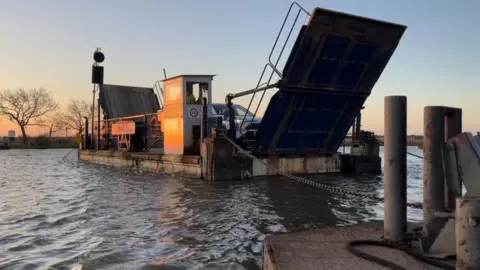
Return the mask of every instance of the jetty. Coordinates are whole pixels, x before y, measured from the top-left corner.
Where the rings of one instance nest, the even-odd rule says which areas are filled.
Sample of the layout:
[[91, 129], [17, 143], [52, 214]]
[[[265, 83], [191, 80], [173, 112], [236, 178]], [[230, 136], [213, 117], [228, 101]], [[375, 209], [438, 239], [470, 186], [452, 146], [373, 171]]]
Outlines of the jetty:
[[[424, 178], [423, 195], [424, 201], [420, 204], [407, 203], [407, 141], [406, 126], [407, 98], [403, 96], [387, 96], [385, 101], [384, 190], [384, 198], [369, 198], [384, 204], [384, 221], [374, 221], [351, 226], [326, 228], [309, 231], [266, 236], [263, 248], [263, 269], [350, 269], [354, 267], [358, 269], [480, 269], [480, 231], [477, 226], [480, 219], [480, 184], [477, 179], [480, 172], [480, 133], [462, 132], [461, 109], [441, 106], [428, 106], [424, 108], [423, 163]], [[407, 207], [422, 209], [424, 214], [423, 224], [407, 224]], [[324, 186], [317, 187], [348, 196], [367, 197], [367, 195], [351, 190], [330, 189]], [[462, 186], [466, 186], [466, 192], [462, 192]]]
[[[354, 248], [362, 252], [382, 259], [392, 263], [392, 265], [384, 265], [378, 264], [376, 260], [368, 260], [349, 252], [348, 245], [354, 241], [379, 241], [383, 235], [383, 226], [382, 222], [370, 222], [364, 224], [333, 228], [325, 228], [312, 231], [301, 232], [272, 236], [268, 236], [264, 241], [263, 254], [263, 269], [267, 270], [278, 269], [302, 269], [313, 270], [330, 269], [334, 270], [347, 269], [369, 270], [374, 269], [393, 269], [389, 266], [395, 265], [397, 269], [407, 269], [411, 270], [424, 269], [442, 269], [442, 268], [424, 263], [412, 256], [401, 251], [386, 247], [365, 245], [359, 246]], [[415, 224], [411, 224], [409, 232], [414, 234]], [[455, 265], [453, 260], [449, 260], [444, 263], [450, 266]], [[418, 246], [411, 249], [418, 251]]]

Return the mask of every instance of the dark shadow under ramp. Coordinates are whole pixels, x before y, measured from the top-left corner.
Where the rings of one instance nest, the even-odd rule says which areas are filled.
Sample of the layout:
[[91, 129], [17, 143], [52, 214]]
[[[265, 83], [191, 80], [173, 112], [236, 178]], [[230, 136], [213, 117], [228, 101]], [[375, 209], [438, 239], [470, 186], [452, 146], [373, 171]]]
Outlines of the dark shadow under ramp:
[[296, 156], [333, 153], [337, 151], [349, 129], [387, 64], [396, 48], [407, 26], [404, 26], [318, 8], [314, 12], [308, 25], [302, 27], [284, 68], [279, 90], [271, 99], [258, 130], [256, 143], [251, 151], [260, 156]]
[[152, 88], [139, 87], [116, 85], [109, 85], [105, 84], [100, 86], [99, 98], [101, 107], [105, 114], [110, 118], [117, 118], [136, 115], [155, 113], [160, 109], [160, 107], [158, 99]]

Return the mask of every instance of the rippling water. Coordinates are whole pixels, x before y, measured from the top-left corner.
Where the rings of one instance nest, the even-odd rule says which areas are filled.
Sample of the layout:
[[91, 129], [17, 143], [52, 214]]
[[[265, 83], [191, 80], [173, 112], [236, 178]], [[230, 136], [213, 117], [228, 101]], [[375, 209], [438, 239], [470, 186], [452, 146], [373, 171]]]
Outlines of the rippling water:
[[[127, 170], [77, 162], [76, 150], [64, 158], [70, 150], [10, 150], [0, 152], [0, 269], [71, 269], [80, 261], [86, 269], [260, 269], [262, 241], [267, 234], [326, 226], [353, 224], [363, 220], [380, 219], [383, 214], [383, 206], [372, 201], [334, 194], [283, 178], [256, 179], [251, 181], [227, 183], [216, 183]], [[350, 176], [328, 175], [307, 178], [327, 184], [340, 186], [382, 196], [383, 187], [382, 176]], [[421, 186], [422, 162], [414, 157], [408, 157], [409, 201], [420, 202], [422, 195]], [[421, 210], [409, 210], [409, 220], [421, 220]], [[409, 151], [421, 155], [421, 150], [409, 146]]]

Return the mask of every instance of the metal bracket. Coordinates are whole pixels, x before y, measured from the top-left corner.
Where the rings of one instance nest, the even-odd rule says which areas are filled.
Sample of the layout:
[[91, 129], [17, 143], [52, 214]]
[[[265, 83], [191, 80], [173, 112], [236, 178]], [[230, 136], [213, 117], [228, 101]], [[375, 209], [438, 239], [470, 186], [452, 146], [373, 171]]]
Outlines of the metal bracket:
[[[470, 132], [465, 132], [449, 140], [446, 144], [446, 146], [442, 152], [443, 166], [445, 170], [445, 181], [446, 187], [458, 196], [462, 194], [461, 188], [463, 182], [467, 190], [465, 196], [480, 196], [480, 181], [477, 179], [480, 174], [480, 135], [473, 136]], [[456, 255], [455, 219], [454, 221], [455, 212], [435, 212], [436, 220], [426, 226], [427, 235], [421, 238], [420, 242], [422, 251], [432, 257], [446, 257]]]

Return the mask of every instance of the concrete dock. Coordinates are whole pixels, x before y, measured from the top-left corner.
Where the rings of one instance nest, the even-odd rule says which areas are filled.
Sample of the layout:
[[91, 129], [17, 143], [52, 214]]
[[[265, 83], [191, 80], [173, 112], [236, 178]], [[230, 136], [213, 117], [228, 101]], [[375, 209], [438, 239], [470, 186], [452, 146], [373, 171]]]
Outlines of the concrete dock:
[[[341, 227], [334, 227], [318, 229], [318, 230], [267, 236], [264, 242], [263, 251], [263, 269], [268, 270], [286, 270], [301, 269], [305, 270], [314, 269], [318, 270], [323, 269], [327, 270], [344, 269], [355, 269], [359, 270], [364, 269], [391, 269], [356, 256], [347, 251], [346, 246], [349, 241], [358, 240], [380, 240], [383, 233], [383, 223], [375, 221], [363, 224]], [[389, 261], [393, 262], [406, 269], [426, 269], [430, 270], [442, 269], [419, 261], [401, 251], [377, 246], [359, 246], [355, 248]], [[450, 261], [449, 263], [454, 267], [454, 262]]]

